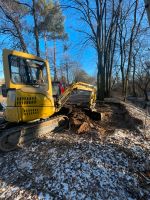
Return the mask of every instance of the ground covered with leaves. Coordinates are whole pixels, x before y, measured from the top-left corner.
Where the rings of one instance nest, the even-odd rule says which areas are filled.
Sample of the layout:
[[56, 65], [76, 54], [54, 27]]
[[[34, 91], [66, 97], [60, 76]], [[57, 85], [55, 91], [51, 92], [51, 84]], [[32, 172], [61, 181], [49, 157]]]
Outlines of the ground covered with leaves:
[[149, 119], [142, 110], [136, 109], [132, 106], [124, 105], [105, 104], [107, 105], [100, 105], [96, 108], [102, 113], [101, 120], [93, 120], [87, 112], [76, 107], [69, 116], [71, 125], [70, 129], [59, 133], [51, 133], [45, 137], [41, 138], [29, 145], [21, 149], [7, 153], [0, 152], [0, 199], [52, 199], [110, 199], [114, 200], [127, 199], [150, 199], [150, 134]]

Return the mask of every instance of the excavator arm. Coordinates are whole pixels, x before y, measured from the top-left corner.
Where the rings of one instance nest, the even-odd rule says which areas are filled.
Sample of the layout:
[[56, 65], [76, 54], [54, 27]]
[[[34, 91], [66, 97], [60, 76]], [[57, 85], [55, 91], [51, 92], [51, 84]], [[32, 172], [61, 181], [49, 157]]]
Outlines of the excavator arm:
[[94, 110], [95, 106], [96, 96], [96, 90], [94, 86], [86, 83], [80, 82], [76, 82], [78, 83], [73, 84], [67, 88], [63, 94], [59, 97], [56, 104], [57, 108], [57, 111], [59, 111], [69, 98], [73, 91], [79, 90], [83, 91], [87, 91], [90, 92], [90, 98], [89, 105], [88, 105], [91, 110]]

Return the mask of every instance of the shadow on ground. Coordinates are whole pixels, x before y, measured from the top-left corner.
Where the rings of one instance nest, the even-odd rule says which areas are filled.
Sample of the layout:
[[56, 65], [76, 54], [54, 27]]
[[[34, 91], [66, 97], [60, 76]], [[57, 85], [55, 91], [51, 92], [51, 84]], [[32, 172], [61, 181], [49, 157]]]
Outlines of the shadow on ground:
[[[113, 135], [114, 131], [117, 129], [137, 131], [137, 125], [142, 123], [131, 117], [127, 111], [121, 105], [118, 109], [118, 105], [103, 105], [99, 111], [105, 113], [104, 120], [100, 121], [94, 121], [88, 118], [88, 122], [93, 124], [94, 127], [88, 133], [80, 135], [75, 134], [75, 129], [66, 132], [54, 133], [50, 133], [47, 137], [38, 139], [25, 147], [8, 153], [0, 153], [0, 199], [13, 199], [17, 198], [24, 199], [84, 199], [88, 198], [95, 199], [150, 199], [149, 189], [142, 186], [137, 174], [137, 171], [143, 171], [148, 164], [148, 152], [144, 147], [138, 155], [132, 150], [132, 146], [124, 146], [118, 143], [111, 142], [111, 140], [104, 142], [103, 137]], [[82, 118], [76, 109], [76, 111], [82, 122]], [[106, 131], [102, 133], [102, 128], [106, 130]], [[128, 138], [130, 140], [130, 133]]]

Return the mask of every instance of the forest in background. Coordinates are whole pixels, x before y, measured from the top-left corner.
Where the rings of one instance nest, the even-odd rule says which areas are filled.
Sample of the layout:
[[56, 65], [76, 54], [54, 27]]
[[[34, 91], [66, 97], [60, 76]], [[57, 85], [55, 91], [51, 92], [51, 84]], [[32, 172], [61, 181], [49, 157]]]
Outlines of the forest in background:
[[[148, 92], [150, 91], [150, 87], [149, 36], [150, 32], [145, 9], [144, 1], [140, 0], [130, 0], [125, 1], [119, 0], [95, 0], [91, 1], [87, 0], [71, 0], [67, 1], [37, 0], [28, 1], [18, 0], [14, 1], [8, 0], [0, 0], [0, 32], [1, 40], [0, 42], [1, 48], [9, 48], [35, 54], [49, 60], [54, 80], [63, 79], [69, 84], [72, 82], [82, 81], [97, 84], [97, 99], [102, 100], [106, 97], [110, 97], [115, 90], [116, 95], [120, 95], [125, 99], [130, 95], [135, 96], [144, 96], [146, 101], [148, 101]], [[83, 70], [80, 62], [75, 60], [69, 55], [70, 41], [67, 33], [64, 27], [65, 19], [68, 15], [68, 13], [72, 16], [70, 20], [74, 20], [76, 22], [74, 26], [75, 31], [79, 32], [83, 39], [80, 45], [85, 49], [90, 46], [93, 50], [93, 54], [96, 54], [95, 62], [97, 66], [97, 74], [95, 77], [89, 76], [87, 72]], [[59, 66], [57, 64], [57, 51], [56, 44], [59, 40], [62, 44], [63, 58]], [[44, 45], [44, 51], [41, 47], [41, 40]], [[49, 42], [51, 42], [52, 47], [50, 52]]]

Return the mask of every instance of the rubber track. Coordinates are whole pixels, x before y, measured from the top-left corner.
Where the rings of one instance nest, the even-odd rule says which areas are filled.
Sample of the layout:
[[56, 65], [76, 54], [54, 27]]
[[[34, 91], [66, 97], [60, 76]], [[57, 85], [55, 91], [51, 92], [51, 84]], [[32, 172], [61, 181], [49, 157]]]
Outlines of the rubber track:
[[[65, 128], [69, 127], [69, 120], [67, 116], [63, 115], [59, 115], [59, 116], [52, 117], [42, 121], [38, 121], [28, 124], [24, 124], [16, 126], [13, 124], [7, 122], [2, 124], [0, 124], [0, 150], [4, 151], [8, 151], [18, 148], [16, 147], [21, 147], [26, 144], [42, 136], [46, 136], [48, 133], [53, 132], [59, 131], [64, 129]], [[12, 138], [12, 141], [18, 140], [18, 143], [15, 144], [13, 148], [13, 146], [9, 148], [4, 148], [4, 147], [1, 142], [4, 137], [8, 137]], [[65, 122], [66, 123], [59, 124], [61, 122]], [[57, 124], [58, 122], [58, 127], [57, 128]]]

